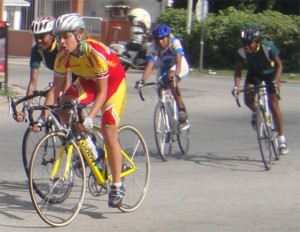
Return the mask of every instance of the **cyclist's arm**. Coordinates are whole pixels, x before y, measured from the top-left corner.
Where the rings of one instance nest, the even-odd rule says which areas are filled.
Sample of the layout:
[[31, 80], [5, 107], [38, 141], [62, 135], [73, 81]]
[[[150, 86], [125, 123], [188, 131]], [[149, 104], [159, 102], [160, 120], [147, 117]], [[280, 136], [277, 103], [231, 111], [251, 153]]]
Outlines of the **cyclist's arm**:
[[28, 84], [27, 89], [26, 96], [27, 96], [33, 93], [37, 88], [38, 77], [38, 73], [39, 69], [37, 68], [31, 68], [30, 73], [30, 80]]
[[154, 63], [152, 61], [148, 61], [146, 64], [146, 66], [143, 74], [142, 79], [143, 80], [146, 82], [149, 78], [151, 74], [152, 70], [154, 66]]
[[179, 75], [181, 71], [181, 66], [182, 54], [181, 53], [177, 53], [176, 56], [176, 66], [175, 75], [178, 76], [179, 76]]
[[283, 69], [281, 60], [279, 56], [277, 56], [274, 58], [275, 66], [275, 70], [274, 79], [276, 82], [277, 87], [280, 87], [280, 76], [282, 72], [282, 68]]
[[242, 76], [243, 63], [242, 62], [238, 62], [236, 65], [235, 71], [234, 74], [234, 86], [238, 88], [240, 85], [241, 80]]
[[[59, 98], [61, 90], [62, 92], [64, 87], [66, 76], [65, 77], [59, 76], [60, 77], [54, 76], [53, 83], [53, 84], [50, 89], [45, 100], [44, 106], [45, 105], [52, 105], [56, 103], [58, 98]], [[49, 111], [46, 111], [46, 110], [42, 112], [42, 116], [45, 118], [47, 118]]]

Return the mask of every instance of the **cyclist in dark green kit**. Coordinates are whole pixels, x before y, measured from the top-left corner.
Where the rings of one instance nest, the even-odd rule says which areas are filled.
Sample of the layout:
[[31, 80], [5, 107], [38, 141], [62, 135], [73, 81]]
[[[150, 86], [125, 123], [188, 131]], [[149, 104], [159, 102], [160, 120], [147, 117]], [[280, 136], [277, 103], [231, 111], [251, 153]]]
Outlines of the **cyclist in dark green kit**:
[[[238, 95], [238, 89], [241, 81], [243, 65], [246, 64], [247, 73], [245, 81], [245, 88], [247, 89], [259, 84], [264, 80], [268, 86], [267, 90], [269, 95], [270, 105], [274, 118], [275, 125], [278, 133], [279, 145], [279, 150], [280, 154], [287, 154], [289, 151], [283, 131], [283, 118], [279, 103], [278, 97], [275, 90], [280, 87], [280, 76], [282, 72], [282, 63], [279, 55], [279, 51], [273, 42], [261, 38], [260, 31], [255, 25], [245, 26], [241, 31], [241, 40], [242, 46], [237, 53], [237, 63], [234, 78], [234, 86], [233, 93]], [[254, 91], [245, 92], [244, 99], [246, 105], [253, 113], [251, 120], [252, 125], [255, 129], [256, 122], [255, 93]]]
[[[40, 16], [32, 21], [31, 28], [35, 41], [35, 45], [31, 48], [30, 63], [29, 62], [30, 70], [30, 79], [27, 87], [26, 96], [30, 95], [37, 89], [39, 74], [39, 70], [42, 64], [48, 69], [53, 70], [54, 68], [54, 64], [56, 56], [60, 48], [59, 47], [56, 39], [53, 33], [53, 29], [56, 19], [52, 16]], [[71, 82], [75, 80], [75, 75], [71, 78], [72, 73], [68, 73], [68, 77], [64, 89], [65, 91], [71, 83]], [[19, 122], [24, 120], [24, 114], [21, 112], [19, 112], [13, 117]]]
[[[33, 91], [37, 89], [38, 73], [42, 63], [46, 67], [51, 70], [54, 70], [54, 65], [55, 59], [59, 49], [59, 47], [55, 37], [53, 33], [53, 29], [56, 19], [52, 16], [40, 16], [35, 19], [32, 23], [31, 27], [34, 38], [36, 44], [32, 47], [31, 51], [30, 62], [30, 81], [29, 81], [26, 94], [28, 95], [32, 94]], [[71, 82], [69, 79], [69, 83], [65, 83], [67, 88]]]

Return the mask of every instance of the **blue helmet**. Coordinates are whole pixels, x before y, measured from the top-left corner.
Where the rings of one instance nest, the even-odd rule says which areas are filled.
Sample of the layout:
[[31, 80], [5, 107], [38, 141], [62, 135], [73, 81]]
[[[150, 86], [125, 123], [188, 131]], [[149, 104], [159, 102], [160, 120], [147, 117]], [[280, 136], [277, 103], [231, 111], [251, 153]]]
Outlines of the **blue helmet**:
[[169, 36], [171, 32], [171, 28], [167, 25], [163, 24], [158, 24], [152, 32], [152, 34], [154, 38], [154, 39], [159, 38], [166, 37], [164, 36]]

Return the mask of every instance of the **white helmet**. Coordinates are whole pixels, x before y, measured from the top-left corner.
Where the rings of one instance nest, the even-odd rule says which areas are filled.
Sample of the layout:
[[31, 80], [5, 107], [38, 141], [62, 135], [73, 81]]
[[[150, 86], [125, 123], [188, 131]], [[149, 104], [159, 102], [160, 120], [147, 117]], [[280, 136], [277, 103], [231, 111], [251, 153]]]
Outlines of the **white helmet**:
[[33, 34], [38, 34], [49, 33], [53, 31], [54, 26], [55, 22], [55, 18], [52, 16], [41, 16], [32, 21], [31, 28]]
[[57, 18], [54, 29], [54, 34], [57, 34], [62, 32], [75, 31], [80, 28], [85, 29], [85, 24], [83, 19], [80, 15], [79, 13], [73, 13], [69, 14], [65, 14]]
[[132, 10], [128, 13], [128, 18], [131, 23], [135, 25], [135, 24], [140, 23], [144, 24], [145, 27], [148, 31], [151, 27], [151, 17], [149, 13], [145, 10], [141, 8], [136, 8]]

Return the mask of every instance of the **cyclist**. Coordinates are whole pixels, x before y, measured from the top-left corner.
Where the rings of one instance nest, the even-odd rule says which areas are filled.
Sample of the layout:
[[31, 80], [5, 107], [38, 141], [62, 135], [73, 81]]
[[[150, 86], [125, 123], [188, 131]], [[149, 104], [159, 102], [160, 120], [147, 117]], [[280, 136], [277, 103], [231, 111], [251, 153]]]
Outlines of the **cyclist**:
[[[59, 49], [58, 44], [53, 33], [53, 29], [56, 19], [52, 16], [41, 16], [33, 20], [31, 25], [31, 29], [34, 36], [35, 41], [35, 45], [31, 48], [30, 63], [29, 62], [30, 70], [30, 79], [27, 87], [26, 96], [30, 95], [37, 89], [39, 68], [40, 68], [42, 63], [46, 67], [51, 70], [55, 69], [54, 68], [54, 64], [56, 55]], [[22, 112], [18, 112], [17, 115], [14, 115], [14, 118], [19, 122], [24, 120], [24, 115]], [[70, 84], [70, 74], [66, 80], [67, 80], [65, 84], [64, 91]]]
[[[37, 89], [38, 73], [40, 66], [41, 68], [41, 63], [50, 70], [54, 70], [54, 63], [56, 55], [59, 49], [58, 44], [53, 33], [53, 28], [56, 19], [52, 16], [41, 16], [33, 20], [31, 27], [33, 35], [34, 35], [35, 43], [31, 50], [30, 63], [30, 80], [28, 84], [26, 95], [30, 95], [33, 91]], [[66, 83], [65, 88], [66, 89], [70, 83], [70, 79], [68, 77], [68, 82]]]
[[165, 83], [166, 87], [171, 87], [171, 91], [175, 99], [178, 106], [179, 112], [179, 119], [180, 123], [184, 123], [187, 119], [187, 115], [185, 106], [178, 88], [176, 90], [174, 82], [176, 82], [176, 86], [189, 72], [189, 66], [186, 59], [184, 55], [183, 48], [179, 39], [171, 33], [171, 29], [168, 25], [162, 24], [158, 24], [152, 32], [153, 40], [147, 53], [147, 63], [141, 80], [136, 82], [135, 88], [141, 88], [145, 82], [149, 77], [155, 64], [158, 68], [158, 76], [162, 76]]
[[[242, 46], [237, 53], [237, 62], [234, 77], [234, 86], [233, 93], [238, 95], [238, 88], [240, 84], [242, 75], [242, 69], [246, 63], [247, 73], [244, 85], [246, 89], [250, 88], [254, 85], [260, 84], [263, 79], [269, 86], [267, 89], [270, 101], [270, 107], [273, 113], [275, 124], [279, 137], [279, 152], [282, 154], [287, 154], [289, 150], [286, 141], [283, 131], [283, 116], [279, 104], [279, 100], [276, 93], [276, 89], [280, 87], [280, 76], [282, 72], [282, 63], [279, 55], [279, 51], [273, 42], [261, 38], [261, 34], [259, 28], [254, 25], [252, 25], [242, 28], [240, 37]], [[256, 123], [255, 92], [246, 91], [244, 97], [244, 101], [246, 105], [253, 113], [251, 119], [252, 128], [256, 128]]]
[[[57, 18], [54, 31], [58, 37], [62, 50], [58, 53], [55, 61], [53, 85], [50, 89], [44, 104], [53, 104], [63, 88], [67, 74], [68, 68], [78, 76], [77, 80], [69, 87], [61, 98], [61, 103], [67, 102], [76, 99], [78, 103], [89, 104], [94, 102], [88, 114], [83, 123], [84, 127], [89, 131], [93, 128], [93, 121], [97, 114], [102, 110], [102, 131], [107, 152], [108, 152], [108, 161], [112, 172], [113, 182], [110, 188], [108, 203], [110, 207], [121, 207], [122, 200], [125, 195], [125, 190], [121, 183], [120, 176], [122, 162], [121, 149], [118, 140], [118, 127], [125, 105], [127, 97], [125, 77], [125, 72], [116, 54], [103, 44], [95, 40], [86, 38], [85, 25], [82, 17], [77, 13], [65, 14]], [[39, 120], [42, 124], [45, 120], [47, 112], [43, 112]], [[66, 119], [66, 112], [61, 112], [62, 119]]]

